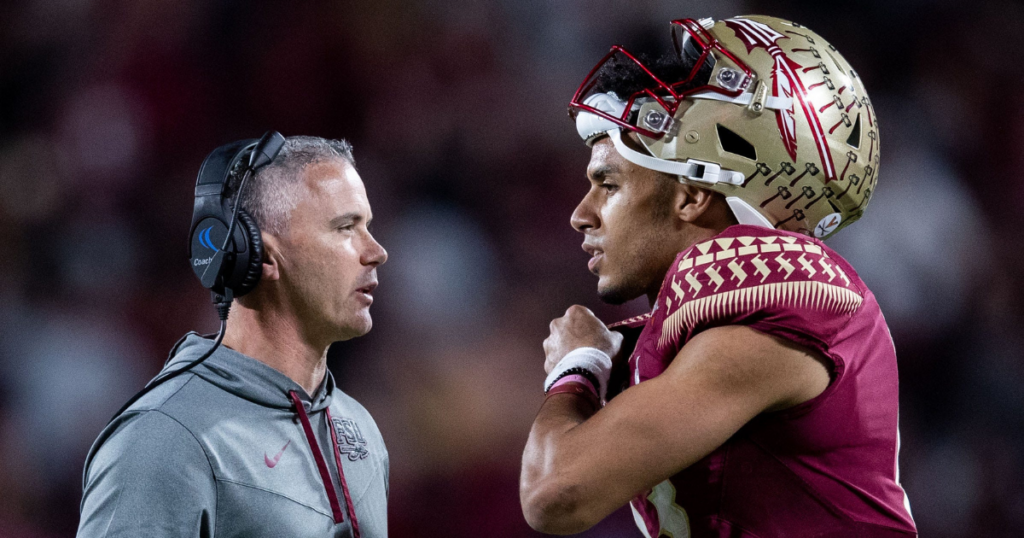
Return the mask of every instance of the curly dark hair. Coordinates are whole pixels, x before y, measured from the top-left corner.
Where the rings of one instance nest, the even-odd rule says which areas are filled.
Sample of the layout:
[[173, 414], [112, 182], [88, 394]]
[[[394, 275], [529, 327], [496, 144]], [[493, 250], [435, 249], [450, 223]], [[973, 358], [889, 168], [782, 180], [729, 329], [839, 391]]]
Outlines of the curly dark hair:
[[[633, 94], [642, 90], [655, 88], [657, 83], [637, 64], [624, 55], [616, 54], [603, 65], [596, 75], [592, 92], [612, 92], [624, 99]], [[682, 58], [674, 53], [655, 56], [643, 53], [636, 58], [661, 81], [671, 85], [685, 80], [690, 74], [695, 58]], [[706, 81], [714, 67], [714, 61], [706, 61], [700, 68], [693, 81]], [[674, 87], [677, 91], [687, 89], [685, 87]]]

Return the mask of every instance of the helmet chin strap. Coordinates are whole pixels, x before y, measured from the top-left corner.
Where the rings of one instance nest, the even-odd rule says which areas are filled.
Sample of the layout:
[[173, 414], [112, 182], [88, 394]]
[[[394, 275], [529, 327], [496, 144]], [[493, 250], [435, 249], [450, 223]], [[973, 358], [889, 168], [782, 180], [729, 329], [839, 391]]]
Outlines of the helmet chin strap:
[[[616, 149], [623, 158], [641, 167], [676, 176], [683, 182], [688, 180], [713, 185], [719, 183], [735, 185], [743, 185], [745, 178], [742, 173], [723, 169], [718, 164], [690, 159], [684, 162], [666, 160], [643, 154], [628, 147], [622, 140], [621, 129], [616, 128], [608, 130], [608, 135]], [[726, 201], [738, 222], [737, 223], [771, 228], [775, 228], [760, 212], [738, 197], [726, 197]]]
[[[689, 99], [696, 99], [713, 100], [731, 103], [743, 106], [749, 105], [754, 99], [754, 92], [746, 92], [733, 97], [714, 92], [705, 91], [689, 95]], [[775, 110], [790, 110], [793, 106], [793, 99], [790, 97], [785, 97], [767, 96], [764, 101], [764, 108]]]
[[740, 186], [744, 183], [745, 178], [743, 173], [722, 169], [719, 164], [691, 159], [684, 161], [670, 161], [643, 154], [628, 147], [622, 140], [621, 129], [612, 129], [607, 132], [616, 149], [624, 158], [637, 165], [642, 167], [676, 176], [681, 180], [688, 180], [712, 184], [723, 183]]

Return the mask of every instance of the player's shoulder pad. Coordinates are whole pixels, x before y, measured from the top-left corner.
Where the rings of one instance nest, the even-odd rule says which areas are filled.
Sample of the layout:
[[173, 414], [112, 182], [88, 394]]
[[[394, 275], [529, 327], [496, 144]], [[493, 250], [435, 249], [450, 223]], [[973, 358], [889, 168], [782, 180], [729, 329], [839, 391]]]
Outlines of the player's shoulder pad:
[[710, 240], [696, 244], [679, 255], [667, 274], [659, 299], [658, 308], [666, 308], [658, 347], [676, 345], [680, 336], [696, 327], [717, 322], [728, 322], [754, 312], [787, 309], [818, 312], [831, 315], [851, 315], [863, 302], [863, 295], [847, 273], [820, 243], [797, 234], [743, 226], [741, 234], [729, 235], [729, 230]]

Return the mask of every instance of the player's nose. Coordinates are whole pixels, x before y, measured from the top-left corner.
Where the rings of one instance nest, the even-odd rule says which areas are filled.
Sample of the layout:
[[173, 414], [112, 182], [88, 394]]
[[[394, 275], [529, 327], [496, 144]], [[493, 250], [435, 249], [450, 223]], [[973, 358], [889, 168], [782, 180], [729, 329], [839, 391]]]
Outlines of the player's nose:
[[571, 216], [570, 221], [571, 226], [576, 230], [582, 233], [588, 229], [600, 227], [597, 213], [589, 201], [590, 195], [588, 194], [578, 205]]

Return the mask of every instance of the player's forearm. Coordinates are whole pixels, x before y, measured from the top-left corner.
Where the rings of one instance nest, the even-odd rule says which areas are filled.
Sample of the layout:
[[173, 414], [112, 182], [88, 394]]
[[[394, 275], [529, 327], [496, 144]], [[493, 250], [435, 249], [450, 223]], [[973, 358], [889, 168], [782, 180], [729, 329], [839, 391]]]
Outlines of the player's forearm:
[[524, 453], [520, 489], [521, 502], [526, 520], [536, 530], [550, 534], [571, 534], [580, 532], [594, 525], [600, 518], [595, 519], [589, 514], [580, 490], [580, 484], [571, 478], [571, 473], [567, 473], [572, 458], [579, 458], [581, 454], [571, 454], [566, 438], [574, 428], [592, 416], [597, 409], [592, 402], [585, 398], [570, 394], [557, 394], [550, 397], [544, 402], [531, 430]]

